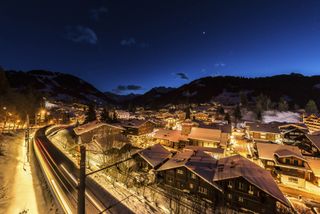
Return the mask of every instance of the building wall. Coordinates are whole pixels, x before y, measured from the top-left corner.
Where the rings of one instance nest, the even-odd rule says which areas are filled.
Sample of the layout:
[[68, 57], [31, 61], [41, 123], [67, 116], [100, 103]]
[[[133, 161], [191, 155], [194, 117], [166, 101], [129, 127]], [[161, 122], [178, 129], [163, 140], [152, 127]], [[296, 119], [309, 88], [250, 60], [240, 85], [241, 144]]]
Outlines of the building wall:
[[200, 197], [205, 198], [213, 202], [217, 199], [216, 198], [218, 190], [210, 184], [202, 179], [201, 178], [184, 167], [180, 167], [180, 168], [171, 169], [159, 172], [159, 175], [162, 181], [162, 184], [176, 188], [184, 192], [200, 196]]
[[287, 185], [298, 187], [304, 188], [306, 183], [305, 179], [297, 177], [295, 177], [287, 175], [282, 174], [280, 180], [283, 183]]
[[258, 132], [250, 131], [250, 138], [254, 140], [265, 141], [270, 141], [274, 142], [282, 140], [281, 139], [281, 135], [279, 134], [274, 133]]
[[277, 202], [273, 197], [267, 194], [254, 186], [242, 177], [236, 178], [223, 180], [218, 182], [221, 187], [223, 188], [224, 192], [222, 196], [226, 205], [236, 210], [250, 210], [254, 212], [261, 213], [281, 213], [277, 208], [276, 204]]

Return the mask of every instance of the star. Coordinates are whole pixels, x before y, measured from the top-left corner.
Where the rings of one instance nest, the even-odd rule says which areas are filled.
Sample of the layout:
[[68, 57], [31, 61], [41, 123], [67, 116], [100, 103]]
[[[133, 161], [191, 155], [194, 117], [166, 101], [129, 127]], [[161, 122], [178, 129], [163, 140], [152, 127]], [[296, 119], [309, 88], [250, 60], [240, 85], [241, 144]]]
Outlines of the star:
[[206, 31], [203, 31], [202, 34], [205, 35], [206, 33]]

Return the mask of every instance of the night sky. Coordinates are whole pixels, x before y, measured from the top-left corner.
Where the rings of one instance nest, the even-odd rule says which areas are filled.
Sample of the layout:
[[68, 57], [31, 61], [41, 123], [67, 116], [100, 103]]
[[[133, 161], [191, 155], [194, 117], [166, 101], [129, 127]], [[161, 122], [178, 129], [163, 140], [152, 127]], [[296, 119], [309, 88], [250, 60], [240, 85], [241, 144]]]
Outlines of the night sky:
[[216, 75], [263, 76], [285, 73], [298, 72], [307, 75], [320, 74], [320, 0], [150, 0], [111, 0], [107, 1], [83, 0], [6, 0], [0, 2], [0, 65], [6, 69], [22, 70], [43, 69], [74, 74], [88, 81], [103, 91], [114, 91], [118, 93], [141, 93], [155, 86], [179, 86], [199, 77]]

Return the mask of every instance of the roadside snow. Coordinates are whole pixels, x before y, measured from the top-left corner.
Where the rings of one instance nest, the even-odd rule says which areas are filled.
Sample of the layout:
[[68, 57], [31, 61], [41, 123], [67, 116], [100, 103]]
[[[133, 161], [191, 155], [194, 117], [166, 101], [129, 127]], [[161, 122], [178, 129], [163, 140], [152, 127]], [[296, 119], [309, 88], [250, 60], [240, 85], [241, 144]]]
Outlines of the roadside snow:
[[0, 140], [3, 145], [4, 151], [4, 155], [0, 157], [0, 213], [36, 213], [45, 213], [52, 214], [58, 212], [48, 191], [46, 191], [40, 176], [34, 159], [31, 152], [30, 165], [27, 161], [26, 149], [24, 141], [24, 131], [17, 134], [9, 135], [0, 135]]

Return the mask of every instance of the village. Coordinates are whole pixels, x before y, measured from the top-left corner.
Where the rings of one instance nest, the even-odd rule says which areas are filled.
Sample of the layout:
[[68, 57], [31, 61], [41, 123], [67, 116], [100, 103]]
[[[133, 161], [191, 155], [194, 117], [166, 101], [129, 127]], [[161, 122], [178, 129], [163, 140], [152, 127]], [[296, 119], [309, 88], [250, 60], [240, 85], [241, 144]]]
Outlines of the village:
[[[89, 107], [77, 110], [74, 118], [70, 117], [68, 122], [75, 125], [68, 126], [55, 125], [48, 128], [48, 138], [60, 149], [66, 153], [77, 164], [79, 160], [79, 153], [76, 146], [80, 141], [87, 144], [87, 172], [115, 163], [115, 167], [108, 168], [93, 177], [102, 183], [110, 182], [105, 188], [110, 189], [110, 185], [124, 191], [113, 192], [117, 197], [124, 198], [132, 194], [143, 198], [143, 206], [149, 204], [151, 210], [161, 212], [211, 213], [215, 211], [228, 212], [271, 213], [313, 213], [319, 213], [320, 187], [320, 116], [315, 113], [308, 113], [303, 110], [291, 111], [265, 111], [260, 121], [252, 117], [239, 106], [225, 106], [215, 102], [210, 103], [186, 105], [168, 105], [164, 108], [155, 110], [138, 107], [133, 110], [96, 108]], [[122, 202], [130, 206], [137, 206], [139, 200], [129, 199]], [[51, 104], [47, 111], [58, 109], [56, 104]], [[53, 120], [42, 118], [49, 123]], [[91, 121], [85, 122], [90, 117]]]

